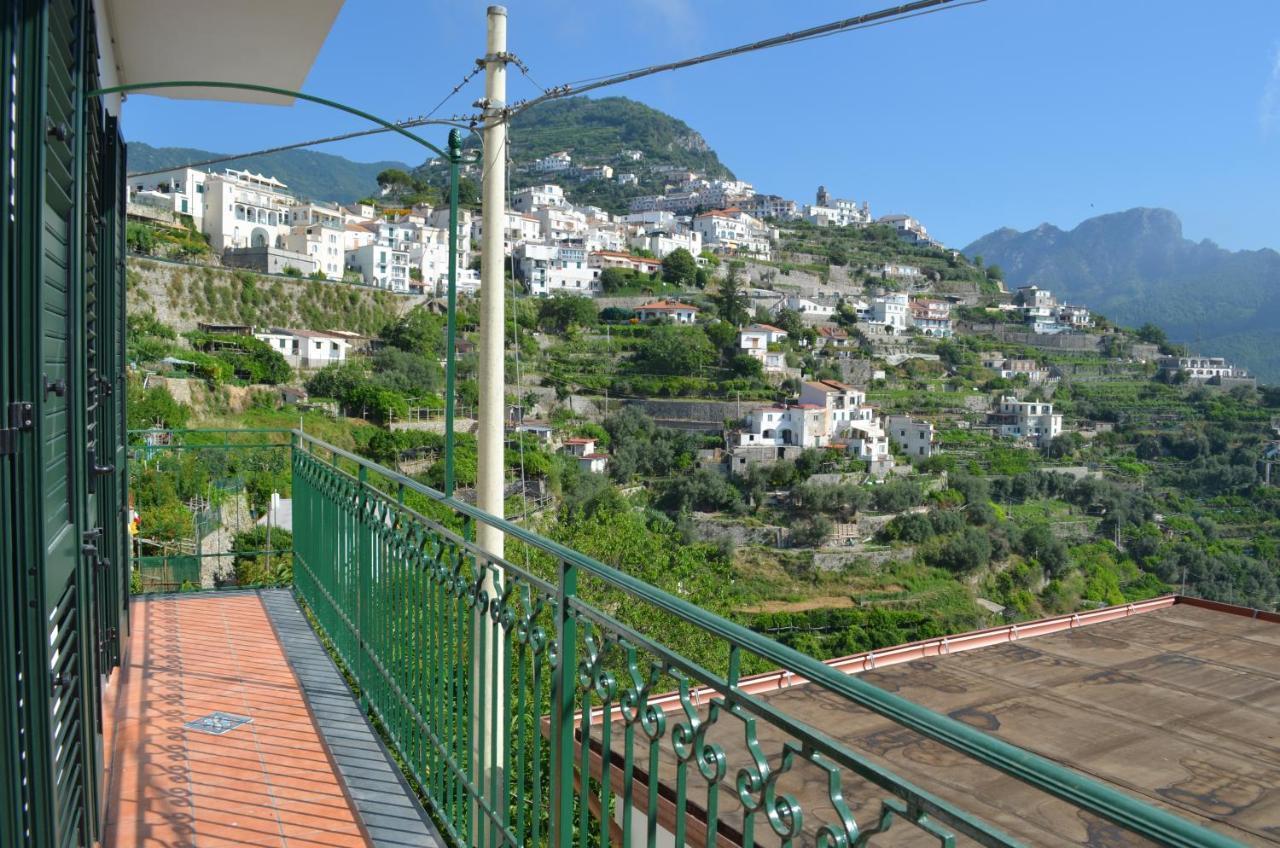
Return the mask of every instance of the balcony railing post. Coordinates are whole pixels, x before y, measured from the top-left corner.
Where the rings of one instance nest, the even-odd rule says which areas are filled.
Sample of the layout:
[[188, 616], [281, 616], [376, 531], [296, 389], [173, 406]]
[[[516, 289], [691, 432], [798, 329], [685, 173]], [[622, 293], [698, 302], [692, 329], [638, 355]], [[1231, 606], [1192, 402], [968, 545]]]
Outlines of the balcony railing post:
[[365, 641], [365, 617], [372, 590], [372, 529], [368, 524], [368, 486], [367, 467], [362, 464], [358, 467], [357, 476], [359, 484], [358, 511], [356, 523], [357, 540], [357, 583], [355, 620], [357, 643], [357, 678], [361, 681], [360, 704], [362, 711], [367, 714], [371, 708], [367, 690], [369, 678], [367, 671], [367, 651]]
[[577, 642], [577, 623], [570, 607], [570, 599], [577, 595], [577, 565], [561, 558], [557, 606], [557, 636], [558, 654], [552, 680], [551, 703], [551, 780], [550, 815], [551, 845], [557, 848], [570, 848], [573, 839], [574, 805], [574, 698], [577, 676], [576, 646]]

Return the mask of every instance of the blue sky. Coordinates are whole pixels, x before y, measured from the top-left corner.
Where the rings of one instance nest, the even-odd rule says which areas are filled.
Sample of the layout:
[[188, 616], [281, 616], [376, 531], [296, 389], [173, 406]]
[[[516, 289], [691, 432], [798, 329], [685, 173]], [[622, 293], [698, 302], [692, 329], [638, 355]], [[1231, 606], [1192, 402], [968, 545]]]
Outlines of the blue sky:
[[[1181, 215], [1188, 238], [1210, 238], [1229, 248], [1280, 247], [1280, 4], [1273, 0], [1236, 0], [1223, 4], [1175, 0], [989, 0], [981, 4], [887, 26], [774, 49], [607, 89], [671, 113], [701, 132], [729, 167], [762, 190], [808, 200], [821, 182], [837, 196], [870, 201], [875, 214], [915, 214], [944, 242], [959, 247], [1001, 225], [1025, 229], [1047, 221], [1067, 228], [1092, 215], [1139, 206], [1165, 206]], [[888, 6], [887, 0], [779, 2], [772, 0], [514, 0], [510, 3], [510, 45], [542, 85], [552, 85], [704, 52]], [[484, 3], [467, 0], [348, 0], [304, 88], [394, 119], [424, 113], [456, 83], [484, 50]], [[126, 111], [126, 133], [134, 140], [234, 152], [358, 128], [359, 122], [309, 104], [289, 108], [182, 102], [135, 95]], [[320, 148], [358, 160], [422, 159], [410, 143], [386, 135]], [[483, 87], [479, 78], [441, 110], [466, 112]], [[512, 73], [510, 99], [536, 94], [532, 83]]]

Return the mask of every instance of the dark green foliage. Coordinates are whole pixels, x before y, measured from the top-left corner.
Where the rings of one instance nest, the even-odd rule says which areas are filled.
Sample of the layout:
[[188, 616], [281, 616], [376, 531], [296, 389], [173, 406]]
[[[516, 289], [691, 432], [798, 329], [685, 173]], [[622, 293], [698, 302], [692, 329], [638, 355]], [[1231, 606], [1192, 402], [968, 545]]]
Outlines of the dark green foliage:
[[558, 294], [553, 297], [541, 300], [539, 306], [538, 322], [540, 327], [562, 334], [572, 326], [587, 327], [593, 326], [597, 323], [598, 315], [594, 301], [588, 297], [573, 295]]
[[749, 317], [749, 299], [744, 288], [739, 264], [731, 262], [725, 277], [720, 280], [714, 300], [716, 311], [721, 319], [735, 326], [745, 323]]
[[654, 327], [636, 354], [636, 364], [641, 372], [663, 375], [698, 375], [706, 368], [714, 364], [717, 354], [701, 327], [663, 324]]
[[292, 369], [282, 355], [265, 341], [249, 336], [194, 332], [187, 335], [194, 348], [226, 363], [231, 367], [236, 377], [252, 383], [279, 384], [291, 379]]
[[939, 636], [962, 628], [972, 620], [944, 621], [916, 610], [890, 610], [878, 607], [867, 609], [824, 609], [799, 612], [763, 613], [754, 615], [747, 621], [750, 627], [794, 648], [817, 658], [837, 657]]
[[878, 512], [899, 512], [922, 503], [923, 495], [919, 486], [910, 480], [896, 478], [889, 480], [873, 489], [873, 502]]
[[232, 543], [236, 584], [242, 586], [273, 585], [289, 585], [292, 581], [292, 534], [287, 530], [277, 527], [257, 526], [249, 530], [236, 534]]
[[823, 515], [819, 514], [800, 519], [792, 526], [789, 540], [792, 546], [799, 547], [815, 547], [821, 545], [833, 530], [833, 525], [830, 519]]
[[662, 276], [664, 281], [679, 286], [689, 287], [695, 284], [698, 267], [694, 258], [685, 248], [678, 248], [666, 256], [662, 261]]
[[697, 437], [689, 432], [657, 427], [651, 419], [636, 407], [626, 407], [605, 420], [604, 426], [609, 436], [611, 456], [609, 474], [615, 481], [626, 482], [635, 477], [667, 477], [692, 467], [695, 453], [699, 445]]
[[925, 560], [931, 565], [957, 573], [966, 573], [974, 571], [987, 565], [992, 555], [992, 544], [987, 532], [977, 527], [967, 527], [961, 532], [952, 536], [943, 538], [924, 552]]
[[191, 409], [184, 404], [178, 403], [164, 386], [156, 386], [143, 390], [141, 379], [131, 377], [128, 383], [128, 401], [126, 405], [129, 429], [145, 429], [154, 427], [180, 429], [186, 426], [191, 414]]
[[742, 494], [722, 475], [708, 470], [699, 470], [690, 475], [682, 475], [676, 478], [665, 491], [659, 503], [665, 510], [678, 513], [692, 510], [705, 511], [736, 511], [742, 502]]

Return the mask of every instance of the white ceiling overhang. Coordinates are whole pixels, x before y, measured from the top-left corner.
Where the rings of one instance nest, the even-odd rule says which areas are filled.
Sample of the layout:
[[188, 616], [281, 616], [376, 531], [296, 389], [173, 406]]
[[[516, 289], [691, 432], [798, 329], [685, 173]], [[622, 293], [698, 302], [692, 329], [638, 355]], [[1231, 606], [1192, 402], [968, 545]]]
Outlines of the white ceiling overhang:
[[[106, 8], [116, 79], [120, 85], [157, 81], [190, 80], [261, 84], [291, 90], [301, 89], [342, 5], [344, 0], [106, 0]], [[224, 88], [194, 87], [155, 89], [147, 92], [171, 98], [217, 100], [290, 106], [295, 98], [268, 93]]]

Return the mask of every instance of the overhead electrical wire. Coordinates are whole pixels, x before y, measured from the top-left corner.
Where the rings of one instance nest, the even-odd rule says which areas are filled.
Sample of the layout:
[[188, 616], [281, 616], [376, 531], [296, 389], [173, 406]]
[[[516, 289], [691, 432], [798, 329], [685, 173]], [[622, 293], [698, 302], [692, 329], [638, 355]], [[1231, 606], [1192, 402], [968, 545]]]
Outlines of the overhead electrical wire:
[[[986, 0], [918, 0], [909, 3], [677, 61], [652, 65], [612, 75], [587, 78], [545, 88], [533, 78], [526, 64], [512, 53], [507, 58], [543, 93], [533, 98], [519, 102], [504, 111], [502, 120], [508, 121], [516, 115], [540, 103], [575, 95], [656, 74], [685, 68], [775, 47], [898, 22], [925, 15], [979, 4]], [[198, 167], [388, 132], [387, 128], [379, 127], [255, 151], [220, 157], [152, 171], [132, 173], [128, 176], [145, 176], [190, 167]], [[432, 119], [433, 115], [483, 69], [483, 60], [478, 60], [476, 66], [427, 115], [398, 122], [397, 126], [407, 129], [430, 124], [446, 125], [474, 131], [483, 119], [481, 115], [456, 115], [448, 119]]]
[[857, 16], [847, 18], [785, 34], [672, 62], [656, 64], [620, 73], [570, 82], [545, 90], [543, 95], [514, 105], [507, 110], [507, 119], [538, 104], [551, 100], [575, 95], [660, 73], [677, 70], [788, 44], [796, 43], [846, 32], [894, 23], [929, 14], [979, 4], [986, 0], [917, 0], [912, 2]]
[[[242, 153], [226, 155], [167, 168], [128, 173], [128, 177], [148, 176], [188, 168], [198, 168], [232, 161], [373, 135], [391, 131], [385, 127], [377, 127]], [[456, 115], [449, 118], [435, 119], [434, 115], [453, 97], [461, 91], [483, 68], [483, 63], [478, 62], [431, 110], [423, 115], [394, 122], [397, 127], [405, 129], [428, 125], [441, 125], [455, 127], [466, 130], [473, 130], [480, 116]]]

